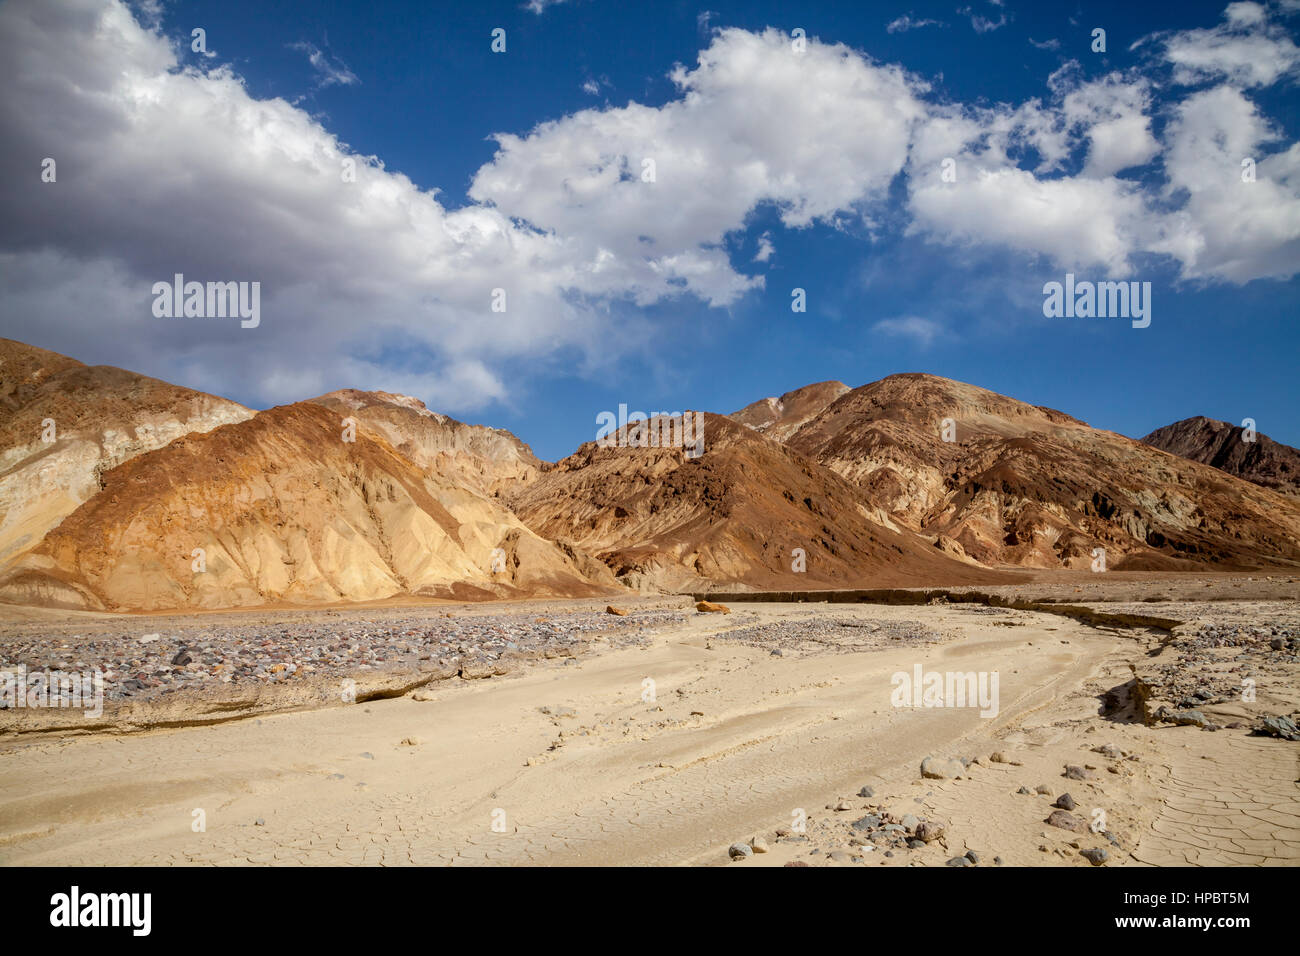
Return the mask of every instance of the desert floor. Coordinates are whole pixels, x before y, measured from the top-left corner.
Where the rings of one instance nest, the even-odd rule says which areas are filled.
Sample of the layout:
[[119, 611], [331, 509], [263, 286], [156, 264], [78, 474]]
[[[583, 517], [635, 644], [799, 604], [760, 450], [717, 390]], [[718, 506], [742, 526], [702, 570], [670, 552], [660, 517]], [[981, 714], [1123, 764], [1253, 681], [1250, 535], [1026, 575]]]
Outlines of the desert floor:
[[[1300, 697], [1300, 667], [1291, 648], [1259, 670], [1256, 702], [1219, 696], [1202, 708], [1220, 729], [1145, 723], [1132, 683], [1170, 640], [1169, 627], [1085, 623], [1059, 614], [954, 603], [903, 606], [821, 603], [734, 603], [730, 614], [698, 613], [687, 598], [647, 598], [619, 602], [647, 622], [634, 643], [591, 634], [573, 656], [537, 657], [487, 680], [451, 676], [395, 697], [319, 707], [287, 690], [210, 725], [153, 729], [139, 719], [90, 731], [10, 724], [0, 740], [0, 862], [11, 865], [124, 864], [630, 864], [893, 866], [941, 865], [972, 850], [978, 865], [1090, 865], [1081, 851], [1104, 848], [1107, 865], [1300, 864], [1300, 744], [1249, 733], [1260, 714], [1294, 714]], [[1052, 597], [1128, 614], [1297, 634], [1300, 610], [1295, 579], [1238, 576], [1115, 578], [1103, 587], [1084, 575], [1007, 588], [1012, 596]], [[923, 671], [998, 672], [998, 714], [984, 718], [977, 707], [893, 707], [891, 675]], [[6, 608], [0, 616], [2, 639], [121, 626], [121, 620]], [[601, 601], [405, 608], [404, 615], [520, 617], [604, 609]], [[966, 759], [955, 777], [923, 779], [920, 763], [928, 757]], [[1054, 801], [1069, 792], [1077, 831], [1046, 824]], [[326, 612], [267, 611], [238, 619], [294, 621]], [[170, 618], [133, 618], [131, 627], [166, 634]], [[910, 849], [897, 825], [915, 834], [917, 819], [934, 825]], [[729, 846], [755, 841], [762, 851], [731, 861]], [[1194, 666], [1224, 669], [1207, 650]], [[173, 693], [168, 716], [188, 705]]]

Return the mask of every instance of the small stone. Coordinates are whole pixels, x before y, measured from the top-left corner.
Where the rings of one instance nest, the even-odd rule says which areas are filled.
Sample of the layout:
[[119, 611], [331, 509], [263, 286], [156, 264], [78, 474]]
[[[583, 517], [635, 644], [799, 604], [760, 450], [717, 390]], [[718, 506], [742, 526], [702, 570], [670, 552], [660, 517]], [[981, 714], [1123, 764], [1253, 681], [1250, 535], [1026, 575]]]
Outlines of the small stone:
[[1045, 784], [1040, 784], [1035, 788], [1035, 792], [1040, 795], [1049, 795], [1053, 792], [1051, 787]]
[[1070, 811], [1074, 810], [1077, 805], [1069, 793], [1064, 793], [1058, 797], [1052, 806], [1063, 810]]
[[973, 850], [968, 850], [965, 856], [973, 864], [978, 865], [980, 861], [978, 854]]
[[605, 613], [618, 616], [627, 616], [627, 611], [617, 608], [612, 605], [606, 605]]
[[265, 826], [265, 821], [262, 817], [255, 818], [254, 825], [257, 826]]
[[768, 844], [764, 838], [760, 836], [756, 836], [750, 841], [750, 845], [754, 852], [755, 853], [767, 853], [769, 850]]
[[1076, 765], [1066, 765], [1063, 775], [1068, 779], [1084, 781], [1095, 779], [1095, 775], [1092, 771]]
[[922, 777], [932, 779], [947, 779], [956, 778], [962, 775], [967, 767], [959, 760], [944, 759], [930, 756], [923, 760], [920, 768]]
[[1076, 832], [1084, 832], [1086, 829], [1082, 821], [1070, 813], [1059, 809], [1053, 811], [1045, 821], [1048, 825]]
[[753, 856], [754, 850], [747, 844], [739, 842], [732, 844], [729, 848], [729, 856], [733, 859], [747, 859]]
[[875, 795], [872, 787], [864, 785], [858, 792], [856, 796], [863, 798], [873, 798]]
[[714, 613], [731, 614], [730, 608], [722, 604], [718, 604], [706, 601], [701, 601], [696, 604], [697, 612]]
[[940, 838], [944, 832], [944, 828], [937, 824], [927, 821], [920, 824], [916, 829], [916, 838], [927, 844]]
[[1105, 864], [1108, 859], [1108, 852], [1103, 848], [1090, 848], [1080, 851], [1080, 855], [1087, 859], [1093, 866], [1100, 866]]
[[1022, 786], [1018, 789], [1017, 793], [1023, 795], [1032, 795], [1032, 792], [1027, 788]]
[[955, 867], [966, 867], [974, 865], [967, 857], [963, 856], [961, 857], [955, 857], [946, 861], [946, 866]]

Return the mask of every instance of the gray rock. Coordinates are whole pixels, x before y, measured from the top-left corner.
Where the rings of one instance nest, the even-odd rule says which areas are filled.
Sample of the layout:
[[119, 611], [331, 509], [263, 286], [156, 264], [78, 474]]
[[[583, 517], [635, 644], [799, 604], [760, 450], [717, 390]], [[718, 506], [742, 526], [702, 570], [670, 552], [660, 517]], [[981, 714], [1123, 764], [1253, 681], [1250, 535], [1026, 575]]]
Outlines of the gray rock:
[[1086, 768], [1075, 765], [1067, 765], [1063, 774], [1067, 779], [1078, 780], [1082, 781], [1095, 779], [1095, 774]]
[[873, 798], [875, 794], [872, 787], [865, 785], [858, 791], [857, 796], [863, 798]]
[[1253, 732], [1254, 735], [1275, 737], [1291, 741], [1300, 741], [1300, 729], [1292, 718], [1283, 715], [1263, 717]]
[[1080, 855], [1087, 859], [1093, 866], [1100, 866], [1105, 864], [1108, 859], [1108, 852], [1103, 848], [1088, 848], [1080, 851]]
[[946, 861], [946, 866], [955, 867], [968, 867], [974, 865], [972, 861], [964, 856], [952, 858]]
[[882, 819], [879, 815], [869, 814], [851, 823], [852, 829], [861, 831], [875, 829], [881, 825]]
[[730, 859], [747, 859], [753, 856], [754, 850], [749, 845], [742, 842], [732, 843], [728, 851]]
[[1058, 797], [1052, 806], [1067, 811], [1073, 811], [1076, 807], [1076, 803], [1068, 792]]
[[969, 859], [972, 864], [978, 865], [980, 861], [978, 854], [973, 850], [968, 850], [965, 855], [967, 859]]

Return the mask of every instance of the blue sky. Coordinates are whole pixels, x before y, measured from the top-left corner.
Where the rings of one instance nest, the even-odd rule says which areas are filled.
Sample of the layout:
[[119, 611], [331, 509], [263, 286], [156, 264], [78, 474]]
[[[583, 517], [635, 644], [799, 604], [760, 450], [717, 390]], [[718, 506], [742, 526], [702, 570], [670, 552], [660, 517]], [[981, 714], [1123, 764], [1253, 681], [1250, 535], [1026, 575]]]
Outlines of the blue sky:
[[[0, 334], [222, 394], [258, 408], [346, 386], [408, 392], [461, 419], [509, 428], [551, 460], [592, 438], [602, 409], [732, 411], [758, 398], [830, 378], [856, 386], [895, 372], [923, 371], [972, 383], [1134, 436], [1195, 413], [1236, 422], [1250, 416], [1271, 437], [1300, 446], [1295, 375], [1300, 278], [1300, 163], [1295, 4], [1193, 3], [630, 4], [585, 0], [532, 8], [505, 4], [184, 2], [124, 6], [93, 0], [9, 1], [0, 7], [1, 130], [10, 142], [0, 235]], [[261, 279], [263, 323], [251, 331], [197, 319], [163, 326], [149, 312], [148, 286], [178, 270], [196, 279]], [[1152, 283], [1152, 325], [1136, 330], [1124, 319], [1044, 319], [1042, 285], [1066, 274]], [[343, 154], [378, 158], [363, 171], [368, 200], [340, 192], [325, 171]], [[76, 92], [42, 80], [41, 50], [65, 51]], [[479, 307], [494, 286], [520, 291], [507, 317]], [[658, 161], [658, 191], [631, 192], [644, 153]], [[632, 170], [579, 188], [596, 155]], [[42, 156], [62, 157], [58, 184], [29, 185]], [[943, 157], [955, 156], [958, 182], [932, 190]], [[1250, 152], [1258, 181], [1240, 183], [1238, 153]], [[190, 50], [192, 28], [203, 27], [210, 57]], [[806, 289], [807, 312], [790, 311], [794, 287]], [[506, 53], [489, 49], [495, 27], [506, 30]], [[1091, 51], [1095, 27], [1106, 29], [1106, 53]], [[796, 27], [809, 38], [804, 53], [789, 47]]]

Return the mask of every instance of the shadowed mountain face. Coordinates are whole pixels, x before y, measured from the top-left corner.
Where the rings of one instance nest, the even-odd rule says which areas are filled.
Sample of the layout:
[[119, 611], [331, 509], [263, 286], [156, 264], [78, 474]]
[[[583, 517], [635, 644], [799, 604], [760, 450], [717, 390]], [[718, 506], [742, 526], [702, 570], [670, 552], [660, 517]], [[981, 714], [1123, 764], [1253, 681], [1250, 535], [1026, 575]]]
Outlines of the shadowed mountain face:
[[[425, 473], [381, 438], [359, 427], [352, 441], [345, 440], [337, 413], [312, 402], [269, 409], [246, 421], [182, 438], [104, 473], [102, 491], [69, 515], [36, 549], [6, 570], [0, 581], [0, 597], [13, 602], [114, 609], [247, 606], [283, 601], [306, 603], [369, 600], [403, 594], [471, 598], [522, 594], [595, 594], [604, 589], [578, 568], [584, 562], [534, 535], [497, 502], [436, 473]], [[613, 584], [608, 572], [598, 566], [596, 577]]]
[[1261, 434], [1255, 434], [1249, 442], [1244, 428], [1224, 422], [1197, 416], [1157, 429], [1142, 439], [1143, 443], [1173, 454], [1214, 467], [1229, 474], [1292, 497], [1300, 498], [1300, 450], [1277, 442]]
[[942, 548], [986, 564], [1042, 568], [1089, 568], [1094, 548], [1104, 547], [1109, 569], [1249, 568], [1300, 564], [1300, 507], [1293, 501], [1195, 462], [1182, 461], [1115, 433], [1095, 429], [1063, 413], [1013, 400], [976, 387], [928, 375], [895, 375], [845, 393], [790, 434], [785, 444], [843, 476], [900, 528], [934, 537]]
[[65, 517], [100, 490], [102, 473], [140, 454], [163, 446], [180, 436], [248, 419], [255, 413], [237, 403], [116, 368], [85, 365], [73, 359], [7, 339], [0, 339], [0, 569], [36, 546]]
[[[602, 559], [629, 587], [683, 590], [721, 583], [768, 587], [801, 588], [907, 584], [922, 581], [956, 583], [1000, 580], [996, 574], [944, 555], [919, 537], [891, 530], [876, 521], [871, 507], [853, 485], [809, 459], [725, 417], [706, 413], [703, 417], [704, 452], [691, 458], [680, 448], [604, 447], [588, 442], [510, 498], [515, 511], [540, 535], [570, 539]], [[617, 435], [622, 443], [640, 426], [630, 425]]]

